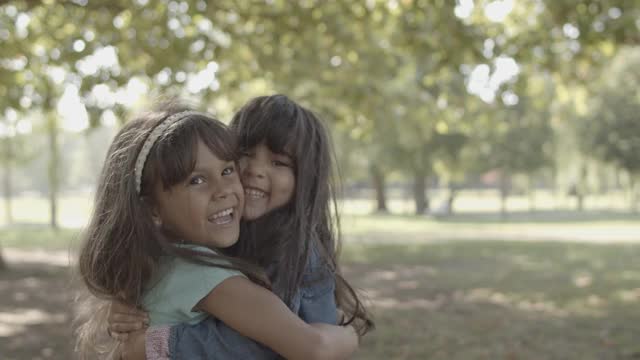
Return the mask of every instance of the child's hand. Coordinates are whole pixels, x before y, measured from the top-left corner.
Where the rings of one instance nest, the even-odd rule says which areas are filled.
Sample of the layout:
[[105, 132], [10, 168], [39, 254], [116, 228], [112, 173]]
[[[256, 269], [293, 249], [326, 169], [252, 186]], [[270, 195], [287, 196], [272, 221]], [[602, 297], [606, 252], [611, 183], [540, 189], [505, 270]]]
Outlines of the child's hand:
[[122, 341], [127, 340], [129, 333], [146, 328], [149, 324], [149, 319], [147, 313], [139, 309], [134, 308], [116, 301], [112, 301], [109, 311], [108, 322], [108, 331], [111, 337], [117, 340]]
[[339, 308], [337, 308], [337, 324], [340, 325], [344, 324], [345, 320], [346, 320], [344, 312]]
[[120, 342], [118, 350], [119, 350], [119, 355], [118, 359], [123, 360], [142, 360], [146, 359], [145, 348], [145, 332], [146, 330], [130, 332], [126, 341]]
[[326, 343], [331, 345], [330, 347], [335, 351], [330, 358], [343, 359], [347, 359], [351, 357], [354, 352], [358, 349], [359, 343], [359, 337], [355, 328], [351, 325], [345, 326], [337, 326], [321, 323], [312, 323], [311, 326], [321, 331], [325, 335]]

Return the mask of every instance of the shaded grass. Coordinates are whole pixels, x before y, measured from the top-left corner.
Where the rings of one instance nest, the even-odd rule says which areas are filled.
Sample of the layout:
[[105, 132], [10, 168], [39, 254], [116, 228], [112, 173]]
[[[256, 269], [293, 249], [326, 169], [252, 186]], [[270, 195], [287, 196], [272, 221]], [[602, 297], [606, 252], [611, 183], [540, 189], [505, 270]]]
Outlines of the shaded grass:
[[[640, 244], [589, 244], [569, 242], [486, 240], [403, 243], [406, 234], [419, 235], [425, 225], [411, 217], [381, 217], [371, 216], [358, 219], [382, 227], [388, 221], [385, 228], [396, 243], [347, 242], [343, 249], [342, 261], [346, 277], [366, 292], [378, 328], [364, 338], [356, 359], [640, 359], [640, 267]], [[9, 296], [0, 298], [0, 327], [15, 324], [3, 322], [3, 315], [38, 310], [45, 321], [22, 324], [23, 329], [8, 337], [0, 337], [0, 355], [10, 354], [9, 358], [30, 358], [52, 354], [51, 358], [68, 358], [70, 351], [69, 308], [69, 273], [66, 268], [50, 265], [35, 266], [11, 266], [11, 272], [0, 273], [0, 290]], [[65, 229], [56, 232], [38, 226], [0, 229], [0, 246], [25, 249], [38, 248], [66, 250], [77, 245], [79, 231]], [[357, 230], [366, 237], [375, 233], [374, 229]], [[408, 229], [406, 221], [415, 223]]]
[[401, 246], [397, 245], [353, 245], [345, 247], [344, 258], [346, 275], [368, 294], [378, 329], [364, 339], [358, 359], [626, 359], [640, 357], [640, 346], [636, 343], [640, 335], [640, 280], [640, 245], [603, 245], [538, 242], [473, 241]]
[[71, 285], [69, 268], [63, 266], [28, 264], [13, 264], [10, 271], [0, 273], [0, 292], [4, 295], [0, 299], [0, 358], [9, 360], [28, 359], [72, 359], [73, 337], [71, 325], [73, 314], [73, 300], [75, 287]]

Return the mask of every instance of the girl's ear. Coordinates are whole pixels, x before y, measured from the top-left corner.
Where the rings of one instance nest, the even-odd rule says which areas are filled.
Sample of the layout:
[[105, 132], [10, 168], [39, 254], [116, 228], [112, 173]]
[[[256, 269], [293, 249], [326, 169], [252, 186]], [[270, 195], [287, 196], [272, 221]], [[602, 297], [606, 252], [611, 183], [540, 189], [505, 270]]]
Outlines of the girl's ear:
[[142, 201], [148, 206], [150, 211], [152, 220], [154, 224], [157, 228], [162, 226], [162, 220], [160, 216], [159, 212], [157, 208], [151, 200], [146, 196], [144, 196], [143, 198], [142, 196]]
[[162, 220], [158, 215], [153, 212], [152, 213], [152, 220], [155, 226], [159, 228], [162, 226]]

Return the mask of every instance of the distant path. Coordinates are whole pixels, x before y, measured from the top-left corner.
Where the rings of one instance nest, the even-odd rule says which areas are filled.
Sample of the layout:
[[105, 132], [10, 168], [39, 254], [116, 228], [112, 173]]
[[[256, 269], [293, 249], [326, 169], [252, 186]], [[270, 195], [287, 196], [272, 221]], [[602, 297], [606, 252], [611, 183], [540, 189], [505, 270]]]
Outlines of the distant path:
[[[425, 243], [447, 241], [552, 241], [598, 243], [602, 244], [613, 243], [640, 243], [640, 224], [630, 223], [617, 224], [613, 223], [601, 224], [515, 224], [511, 223], [482, 225], [458, 224], [440, 224], [437, 228], [422, 229], [418, 231], [414, 229], [401, 229], [395, 228], [391, 231], [373, 229], [365, 232], [350, 233], [348, 229], [344, 229], [345, 243]], [[3, 247], [3, 254], [9, 265], [13, 263], [42, 263], [59, 266], [70, 266], [70, 250], [23, 249]]]
[[25, 263], [30, 264], [38, 264], [36, 263], [58, 266], [67, 266], [71, 265], [69, 250], [54, 250], [32, 249], [22, 249], [6, 247], [7, 248], [2, 248], [3, 257], [10, 267], [14, 263], [23, 264]]
[[450, 224], [439, 224], [436, 228], [410, 229], [394, 228], [392, 232], [382, 229], [374, 229], [349, 233], [348, 229], [344, 230], [346, 242], [387, 243], [407, 242], [412, 243], [424, 243], [446, 241], [489, 241], [493, 240], [512, 241], [552, 241], [598, 243], [602, 244], [613, 243], [640, 243], [640, 223], [608, 223], [604, 224], [600, 223], [591, 224], [587, 223], [557, 224], [515, 224], [511, 223], [478, 225], [448, 223]]

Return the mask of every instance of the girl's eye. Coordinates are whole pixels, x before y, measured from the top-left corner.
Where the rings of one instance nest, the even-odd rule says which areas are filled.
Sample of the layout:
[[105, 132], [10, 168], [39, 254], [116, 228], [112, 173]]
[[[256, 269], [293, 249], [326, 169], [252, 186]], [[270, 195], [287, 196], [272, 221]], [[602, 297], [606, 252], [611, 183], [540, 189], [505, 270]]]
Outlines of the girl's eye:
[[190, 179], [189, 182], [190, 185], [198, 185], [204, 183], [205, 181], [204, 177], [197, 175], [199, 176], [195, 176]]
[[281, 154], [273, 154], [276, 155], [272, 157], [272, 164], [275, 166], [280, 166], [293, 167], [291, 158], [289, 155]]
[[235, 168], [232, 166], [230, 166], [226, 168], [222, 171], [222, 175], [224, 176], [227, 176], [233, 174], [235, 172]]

